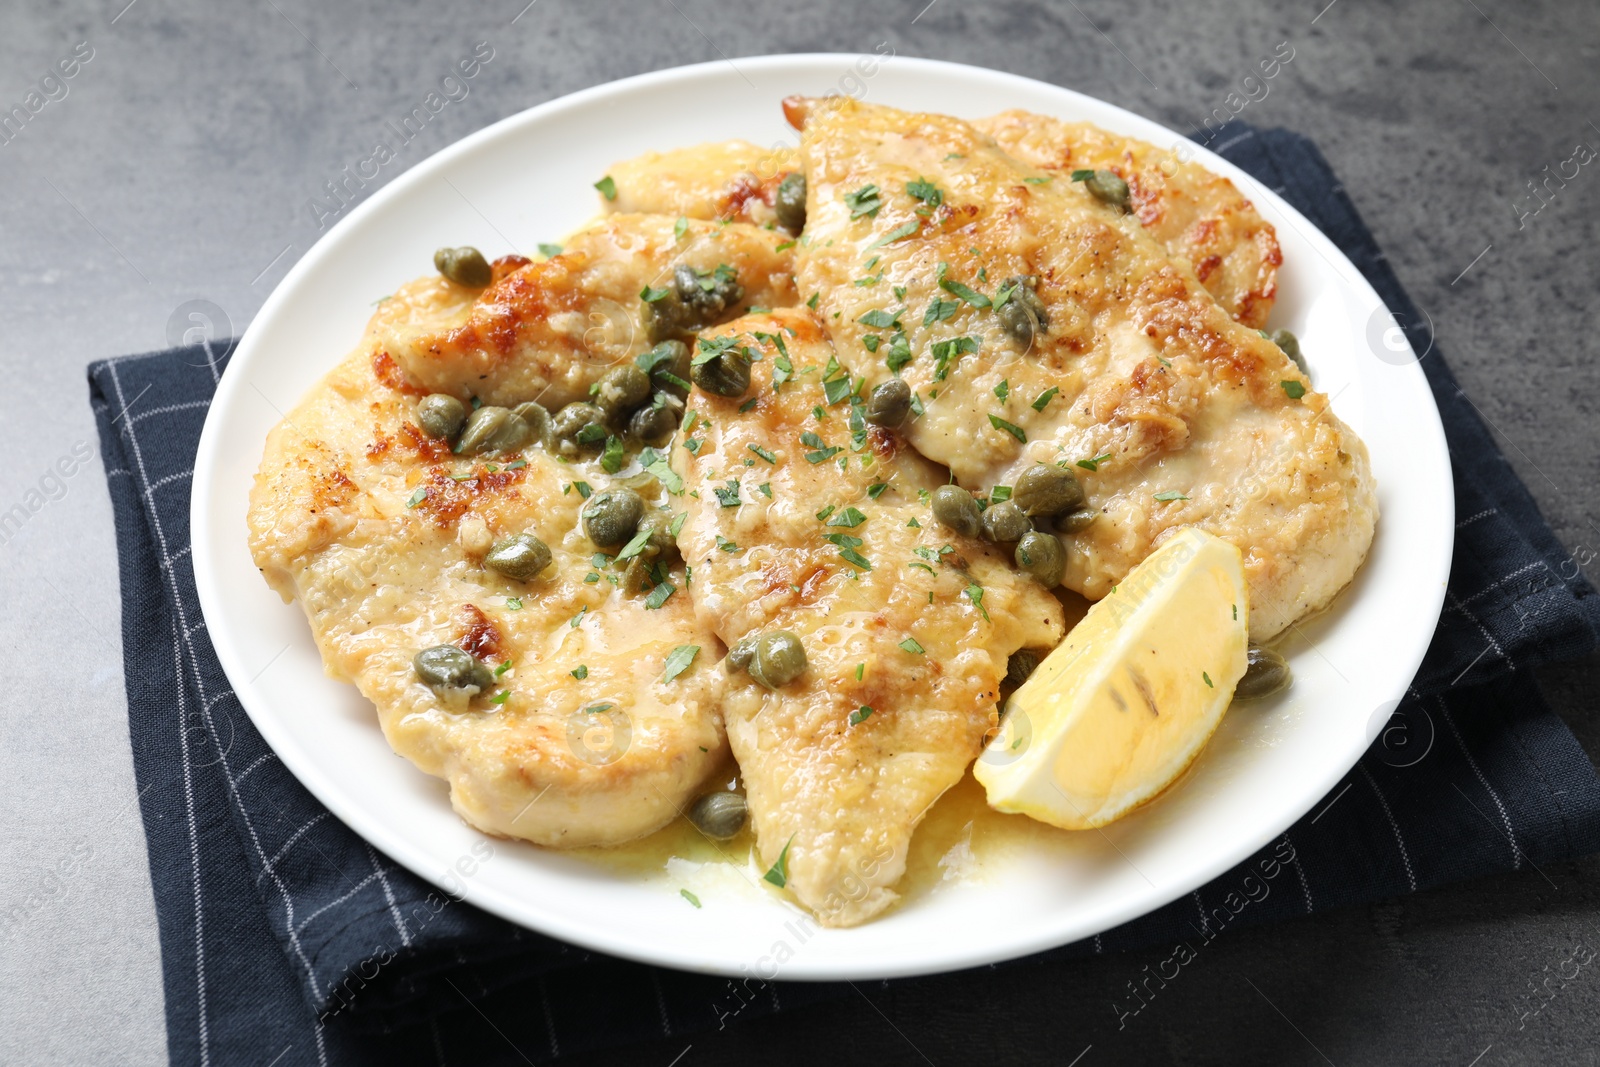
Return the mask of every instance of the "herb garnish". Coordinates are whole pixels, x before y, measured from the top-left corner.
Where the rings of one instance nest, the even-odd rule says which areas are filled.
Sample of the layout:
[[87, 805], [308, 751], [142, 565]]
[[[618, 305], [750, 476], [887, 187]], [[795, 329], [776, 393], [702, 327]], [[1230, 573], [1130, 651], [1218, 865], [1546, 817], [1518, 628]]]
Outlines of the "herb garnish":
[[763, 876], [765, 880], [779, 888], [785, 887], [787, 879], [787, 857], [795, 835], [791, 835], [782, 850], [777, 860]]
[[873, 714], [874, 709], [867, 705], [861, 705], [857, 711], [851, 713], [849, 717], [849, 724], [852, 726], [858, 725]]
[[662, 682], [670, 682], [683, 673], [692, 665], [700, 650], [700, 645], [681, 645], [674, 648], [666, 658], [662, 678]]
[[614, 180], [610, 175], [607, 175], [592, 185], [597, 189], [607, 201], [615, 201], [617, 193]]
[[1020, 442], [1026, 443], [1027, 439], [1025, 431], [1020, 427], [993, 414], [989, 414], [988, 418], [993, 428], [1004, 431], [1010, 434]]

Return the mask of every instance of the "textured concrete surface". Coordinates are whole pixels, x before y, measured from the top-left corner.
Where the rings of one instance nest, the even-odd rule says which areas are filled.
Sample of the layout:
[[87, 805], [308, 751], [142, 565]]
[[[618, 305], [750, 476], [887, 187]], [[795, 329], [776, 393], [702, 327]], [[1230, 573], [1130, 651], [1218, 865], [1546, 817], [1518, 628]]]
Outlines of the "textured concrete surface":
[[[383, 120], [406, 111], [473, 41], [492, 40], [497, 59], [402, 155], [403, 167], [489, 122], [560, 94], [645, 70], [748, 53], [874, 48], [1003, 68], [1098, 95], [1183, 130], [1200, 121], [1282, 40], [1296, 57], [1241, 117], [1295, 128], [1319, 140], [1418, 302], [1431, 315], [1441, 345], [1575, 559], [1597, 574], [1600, 380], [1588, 310], [1600, 265], [1600, 162], [1589, 164], [1541, 207], [1524, 185], [1600, 136], [1600, 9], [1592, 4], [1489, 0], [1302, 0], [1269, 6], [1237, 0], [834, 2], [757, 6], [678, 0], [634, 6], [547, 0], [448, 5], [104, 1], [7, 6], [0, 41], [0, 104], [17, 104], [84, 41], [93, 53], [0, 156], [0, 360], [10, 384], [0, 425], [0, 505], [18, 501], [81, 442], [95, 443], [81, 370], [93, 358], [161, 347], [204, 317], [242, 330], [276, 282], [318, 236], [305, 202], [342, 166], [363, 157]], [[962, 1062], [1108, 1063], [1594, 1063], [1600, 1046], [1600, 978], [1586, 970], [1538, 1015], [1522, 1020], [1530, 984], [1561, 965], [1576, 940], [1600, 946], [1600, 861], [1588, 860], [1230, 936], [1119, 1031], [1109, 1004], [1148, 961], [1135, 956], [868, 988], [840, 1005], [596, 1059], [602, 1064], [683, 1062]], [[0, 712], [0, 907], [26, 906], [26, 919], [0, 934], [0, 1063], [152, 1064], [165, 1057], [159, 956], [122, 699], [115, 557], [102, 471], [96, 458], [42, 487], [49, 500], [0, 551], [10, 697]], [[1600, 751], [1592, 661], [1543, 672], [1540, 683], [1592, 752]]]

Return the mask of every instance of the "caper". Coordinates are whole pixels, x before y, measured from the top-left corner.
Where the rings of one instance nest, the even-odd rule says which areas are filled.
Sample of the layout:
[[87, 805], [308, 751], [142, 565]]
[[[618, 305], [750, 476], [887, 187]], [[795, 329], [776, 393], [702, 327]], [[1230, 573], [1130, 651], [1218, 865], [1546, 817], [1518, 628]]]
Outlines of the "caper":
[[1271, 340], [1292, 360], [1303, 375], [1309, 376], [1309, 367], [1303, 355], [1296, 335], [1287, 329], [1278, 329], [1271, 336]]
[[1286, 688], [1292, 680], [1292, 671], [1284, 657], [1272, 649], [1251, 643], [1247, 653], [1247, 670], [1236, 686], [1234, 692], [1234, 699], [1249, 699], [1267, 696]]
[[552, 417], [544, 407], [535, 401], [528, 401], [515, 406], [511, 410], [528, 425], [530, 432], [530, 439], [538, 441], [548, 447], [553, 439]]
[[942, 525], [964, 536], [974, 537], [979, 534], [981, 526], [980, 510], [972, 494], [956, 485], [944, 485], [934, 491], [930, 500], [934, 518]]
[[423, 398], [417, 405], [416, 415], [418, 424], [428, 436], [438, 439], [447, 440], [454, 438], [460, 432], [466, 421], [467, 415], [466, 406], [454, 396], [442, 393], [433, 393]]
[[747, 669], [752, 678], [769, 690], [775, 690], [793, 681], [804, 671], [807, 665], [807, 657], [801, 640], [793, 633], [786, 631], [773, 631], [762, 635], [756, 643], [754, 653]]
[[1065, 533], [1075, 533], [1084, 529], [1094, 521], [1098, 513], [1095, 509], [1087, 507], [1080, 507], [1056, 518], [1055, 527], [1058, 532]]
[[779, 224], [791, 233], [796, 234], [800, 233], [805, 225], [806, 213], [807, 182], [805, 176], [798, 172], [792, 172], [783, 178], [776, 191], [774, 206]]
[[891, 378], [873, 389], [865, 405], [865, 417], [867, 421], [880, 426], [891, 428], [897, 427], [903, 423], [910, 411], [911, 391], [906, 382], [898, 378]]
[[705, 275], [686, 264], [679, 264], [674, 271], [674, 290], [685, 308], [692, 313], [693, 322], [702, 326], [714, 323], [742, 299], [744, 290], [738, 282], [736, 272], [728, 265], [721, 265]]
[[981, 513], [981, 524], [983, 533], [988, 539], [997, 543], [1012, 543], [1019, 540], [1032, 529], [1032, 523], [1019, 506], [1009, 500], [993, 504]]
[[1049, 589], [1059, 585], [1065, 570], [1066, 560], [1065, 551], [1058, 537], [1054, 534], [1034, 531], [1024, 535], [1018, 542], [1014, 557], [1017, 566]]
[[1074, 476], [1064, 469], [1044, 464], [1035, 464], [1019, 476], [1011, 498], [1030, 517], [1059, 515], [1080, 507], [1085, 501], [1084, 492]]
[[644, 328], [650, 341], [659, 342], [685, 334], [690, 328], [684, 306], [670, 289], [665, 295], [653, 300], [643, 302], [642, 316]]
[[748, 805], [743, 795], [727, 791], [718, 791], [701, 796], [690, 809], [689, 818], [698, 829], [708, 837], [718, 840], [727, 840], [736, 836], [744, 826], [748, 816]]
[[673, 339], [663, 341], [638, 357], [636, 363], [643, 370], [650, 374], [652, 384], [655, 389], [686, 397], [691, 375], [691, 356], [688, 346], [682, 341]]
[[1026, 682], [1048, 653], [1047, 650], [1020, 648], [1009, 656], [1005, 681], [1012, 686], [1019, 686]]
[[747, 670], [754, 657], [756, 645], [760, 638], [760, 634], [751, 634], [742, 639], [730, 648], [726, 656], [727, 669], [731, 672]]
[[463, 246], [456, 248], [439, 248], [434, 255], [433, 262], [439, 273], [452, 282], [470, 288], [485, 288], [491, 283], [493, 274], [490, 265], [481, 252], [474, 247]]
[[551, 431], [563, 455], [573, 455], [587, 448], [598, 448], [605, 440], [605, 414], [596, 405], [578, 400], [565, 406], [553, 417]]
[[1083, 182], [1089, 192], [1101, 201], [1125, 211], [1130, 209], [1130, 190], [1128, 184], [1114, 172], [1107, 170], [1097, 170]]
[[494, 544], [483, 560], [484, 567], [512, 579], [527, 581], [542, 573], [552, 562], [552, 552], [544, 542], [530, 533], [522, 533]]
[[628, 488], [617, 488], [595, 495], [584, 508], [582, 519], [585, 532], [594, 544], [603, 548], [623, 545], [635, 535], [643, 515], [643, 501], [637, 493]]
[[436, 690], [459, 691], [477, 694], [493, 686], [494, 676], [490, 668], [480, 660], [455, 645], [444, 644], [424, 649], [415, 655], [413, 661], [414, 670], [419, 679]]
[[750, 364], [741, 354], [730, 348], [722, 351], [694, 365], [691, 372], [693, 383], [707, 392], [730, 398], [742, 396], [748, 389], [751, 377]]
[[650, 378], [643, 370], [631, 363], [622, 363], [608, 370], [599, 382], [595, 397], [595, 403], [609, 418], [616, 420], [630, 413], [649, 397], [651, 389]]
[[1010, 295], [995, 312], [1001, 325], [1018, 343], [1025, 351], [1031, 347], [1037, 335], [1044, 333], [1048, 329], [1049, 319], [1048, 311], [1036, 291], [1038, 280], [1037, 276], [1015, 276], [1002, 283], [1001, 290], [1010, 290]]
[[658, 393], [652, 403], [639, 408], [633, 414], [629, 422], [629, 432], [647, 445], [660, 446], [675, 432], [679, 422], [678, 413], [679, 402], [668, 393]]
[[515, 451], [527, 445], [533, 438], [533, 428], [517, 414], [506, 408], [495, 406], [483, 406], [470, 415], [456, 447], [455, 452], [466, 454]]

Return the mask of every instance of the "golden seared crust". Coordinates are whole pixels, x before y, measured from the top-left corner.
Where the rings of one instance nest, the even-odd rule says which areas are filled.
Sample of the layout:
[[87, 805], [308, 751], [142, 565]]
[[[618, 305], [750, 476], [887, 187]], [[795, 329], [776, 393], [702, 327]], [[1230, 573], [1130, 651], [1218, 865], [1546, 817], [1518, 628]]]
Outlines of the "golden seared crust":
[[[449, 781], [452, 805], [469, 823], [485, 831], [557, 847], [620, 843], [650, 832], [672, 819], [727, 753], [717, 706], [723, 676], [712, 668], [720, 648], [681, 591], [654, 610], [605, 579], [585, 583], [595, 549], [578, 526], [582, 496], [567, 486], [582, 479], [601, 489], [610, 479], [592, 462], [561, 464], [535, 445], [519, 456], [464, 458], [421, 434], [412, 422], [415, 393], [381, 349], [365, 344], [338, 366], [271, 432], [251, 496], [248, 520], [252, 556], [276, 591], [302, 602], [329, 675], [354, 682], [374, 704], [390, 745], [424, 771]], [[511, 663], [492, 694], [445, 700], [415, 678], [411, 659], [420, 648], [455, 643], [493, 664]], [[480, 565], [493, 540], [529, 531], [550, 545], [556, 559], [543, 575], [525, 583], [503, 578]], [[669, 684], [661, 681], [664, 660], [675, 646], [701, 645], [699, 662]], [[681, 563], [669, 578], [681, 590]]]
[[823, 384], [832, 352], [819, 320], [803, 307], [744, 317], [706, 334], [734, 338], [758, 356], [747, 395], [730, 399], [694, 392], [685, 437], [698, 450], [676, 447], [672, 462], [684, 475], [688, 515], [679, 543], [693, 570], [691, 593], [700, 618], [730, 644], [752, 634], [784, 628], [802, 637], [809, 667], [798, 680], [770, 692], [742, 673], [729, 675], [723, 704], [731, 746], [741, 768], [763, 865], [775, 863], [787, 845], [788, 887], [829, 926], [861, 923], [894, 902], [913, 830], [932, 803], [962, 776], [996, 721], [996, 703], [1010, 653], [1021, 647], [1053, 647], [1064, 634], [1061, 604], [987, 543], [935, 528], [921, 494], [945, 482], [942, 471], [907, 448], [895, 432], [863, 425], [853, 433], [848, 399], [829, 405]]
[[1129, 184], [1133, 211], [1148, 233], [1173, 256], [1187, 260], [1201, 282], [1231, 316], [1249, 327], [1264, 327], [1276, 296], [1276, 273], [1283, 260], [1274, 229], [1229, 180], [1156, 145], [1111, 133], [1089, 123], [1077, 123], [1012, 109], [972, 124], [1023, 163], [1065, 178], [1078, 169], [1113, 170]]
[[[886, 361], [900, 335], [910, 359], [900, 371], [927, 411], [906, 432], [921, 454], [950, 466], [960, 484], [979, 491], [1011, 483], [1031, 464], [1063, 462], [1079, 477], [1098, 516], [1083, 532], [1067, 537], [1067, 587], [1097, 599], [1177, 528], [1192, 524], [1234, 542], [1244, 553], [1252, 597], [1252, 636], [1262, 640], [1326, 603], [1351, 579], [1370, 545], [1376, 518], [1376, 498], [1365, 447], [1276, 346], [1227, 316], [1182, 260], [1172, 260], [1136, 220], [1096, 201], [1083, 186], [1020, 164], [967, 122], [844, 100], [823, 108], [792, 100], [787, 108], [804, 126], [801, 149], [808, 180], [807, 239], [795, 250], [800, 291], [815, 292], [842, 362], [871, 386], [892, 376]], [[1049, 325], [1026, 346], [1007, 333], [991, 304], [1008, 278], [1034, 275]], [[870, 183], [881, 189], [881, 209], [854, 219], [844, 197]], [[906, 192], [918, 180], [941, 191], [936, 209]]]
[[536, 398], [551, 410], [587, 396], [589, 387], [608, 368], [652, 345], [641, 319], [643, 288], [670, 285], [674, 268], [683, 263], [707, 273], [724, 264], [735, 269], [746, 306], [782, 306], [796, 302], [790, 257], [774, 249], [787, 238], [754, 226], [691, 221], [680, 238], [673, 216], [612, 214], [570, 238], [562, 254], [542, 262], [500, 261], [493, 285], [478, 293], [436, 276], [410, 283], [381, 304], [369, 327], [369, 338], [392, 358], [408, 382], [423, 389], [504, 404]]
[[614, 179], [617, 196], [605, 204], [608, 212], [660, 214], [706, 220], [729, 220], [764, 227], [777, 221], [773, 205], [777, 186], [786, 175], [799, 169], [794, 150], [787, 147], [763, 148], [747, 141], [733, 140], [649, 153], [613, 165], [607, 173]]

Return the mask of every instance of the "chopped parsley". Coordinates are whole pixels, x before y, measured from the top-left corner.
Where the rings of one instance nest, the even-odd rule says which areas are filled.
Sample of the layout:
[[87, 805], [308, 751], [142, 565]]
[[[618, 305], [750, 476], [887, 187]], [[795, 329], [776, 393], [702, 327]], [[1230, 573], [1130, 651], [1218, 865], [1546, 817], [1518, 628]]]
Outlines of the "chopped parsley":
[[608, 473], [615, 474], [622, 468], [624, 457], [624, 449], [620, 437], [613, 435], [608, 437], [601, 459], [602, 468]]
[[700, 645], [681, 645], [674, 648], [665, 659], [662, 682], [670, 682], [683, 673], [691, 666], [700, 651]]
[[592, 184], [607, 201], [615, 201], [617, 193], [614, 179], [609, 175]]
[[736, 479], [729, 479], [725, 487], [715, 487], [714, 492], [721, 506], [725, 508], [739, 507], [742, 502], [740, 498], [740, 482]]
[[680, 216], [676, 221], [674, 225], [674, 237], [675, 241], [681, 241], [687, 232], [688, 226], [688, 217]]
[[1005, 501], [1010, 500], [1012, 496], [1012, 487], [1003, 485], [997, 485], [992, 488], [990, 495], [990, 499], [991, 503], [999, 503]]
[[521, 610], [523, 607], [523, 603], [520, 597], [507, 597], [505, 606], [509, 610]]
[[1025, 183], [1036, 185], [1046, 184], [1052, 180], [1052, 176], [1030, 176], [1023, 179]]
[[843, 199], [850, 212], [850, 219], [874, 216], [880, 209], [882, 205], [880, 190], [876, 184], [868, 184], [853, 192], [844, 194]]
[[769, 499], [773, 499], [773, 494], [770, 482], [763, 482], [758, 486], [758, 490]]
[[685, 888], [680, 890], [680, 895], [697, 909], [702, 907], [701, 901], [696, 894]]
[[861, 705], [857, 711], [851, 713], [849, 717], [849, 724], [852, 726], [858, 725], [873, 714], [874, 709], [867, 705]]
[[1009, 384], [1008, 380], [1004, 379], [994, 388], [994, 394], [1000, 401], [1004, 402], [1008, 399], [1009, 393]]
[[660, 301], [669, 295], [670, 290], [667, 288], [655, 288], [647, 285], [640, 291], [640, 296], [641, 300], [647, 303], [652, 303]]
[[794, 240], [790, 240], [781, 243], [774, 248], [774, 252], [783, 252], [795, 247], [796, 242]]
[[1104, 453], [1088, 459], [1084, 459], [1076, 461], [1077, 466], [1092, 472], [1097, 471], [1100, 465], [1112, 458], [1110, 453]]
[[747, 449], [769, 464], [775, 465], [776, 461], [776, 456], [772, 451], [762, 446], [755, 444], [748, 444]]
[[1043, 412], [1050, 402], [1059, 392], [1059, 388], [1053, 386], [1040, 394], [1032, 403], [1034, 411]]
[[504, 705], [508, 700], [511, 695], [510, 690], [503, 690], [491, 699], [490, 703], [497, 705]]
[[878, 499], [888, 487], [887, 483], [880, 482], [872, 484], [867, 487], [867, 493], [870, 499]]
[[613, 562], [618, 563], [623, 563], [639, 555], [649, 543], [653, 532], [649, 526], [642, 526], [618, 553]]
[[943, 202], [943, 192], [933, 183], [920, 177], [916, 180], [906, 183], [905, 190], [908, 195], [920, 201], [930, 209], [937, 209]]
[[993, 302], [986, 296], [960, 282], [945, 278], [939, 281], [939, 286], [959, 297], [975, 308], [989, 308]]
[[726, 539], [720, 535], [716, 535], [715, 539], [717, 547], [726, 552], [738, 552], [739, 546], [734, 542]]
[[852, 529], [860, 525], [866, 521], [866, 516], [855, 507], [849, 506], [828, 521], [827, 525], [831, 527], [842, 527]]
[[426, 487], [418, 487], [406, 502], [407, 509], [414, 508], [422, 503], [429, 495]]
[[897, 317], [889, 312], [881, 309], [872, 309], [860, 317], [857, 321], [870, 327], [884, 329], [893, 327], [897, 328], [899, 324]]
[[1190, 499], [1180, 491], [1173, 490], [1155, 494], [1154, 499], [1159, 502], [1167, 502]]
[[645, 471], [655, 477], [667, 490], [671, 495], [682, 495], [684, 484], [681, 477], [672, 469], [665, 458], [658, 457], [644, 467]]
[[576, 668], [569, 672], [574, 679], [583, 680], [588, 677], [588, 669], [586, 665], [581, 664]]
[[508, 659], [497, 666], [494, 671], [494, 677], [499, 678], [512, 668], [512, 661]]
[[916, 233], [919, 228], [919, 223], [915, 220], [909, 220], [899, 226], [894, 228], [867, 247], [868, 251], [887, 245]]
[[580, 625], [581, 621], [588, 612], [590, 608], [585, 604], [574, 617], [569, 622], [569, 627], [576, 629]]
[[805, 305], [814, 310], [817, 308], [820, 294], [820, 292], [814, 292], [811, 297], [807, 301]]
[[847, 562], [863, 570], [872, 570], [871, 563], [853, 547], [840, 548], [838, 555]]
[[663, 606], [677, 589], [671, 582], [664, 582], [655, 586], [644, 602], [647, 609], [657, 609]]
[[780, 888], [785, 887], [787, 879], [787, 857], [795, 835], [791, 835], [782, 850], [777, 860], [764, 874], [764, 880]]
[[824, 521], [837, 510], [837, 505], [829, 505], [815, 513], [815, 517], [820, 521]]
[[1282, 380], [1280, 384], [1284, 392], [1290, 399], [1299, 400], [1305, 395], [1306, 391], [1305, 386], [1300, 382], [1296, 380]]
[[994, 414], [989, 414], [988, 418], [993, 428], [1004, 431], [1012, 435], [1019, 442], [1026, 443], [1027, 439], [1025, 431], [1020, 427]]
[[1202, 677], [1205, 683], [1208, 688], [1215, 688], [1207, 672], [1202, 671]]
[[930, 327], [936, 322], [949, 320], [961, 306], [955, 301], [946, 301], [936, 295], [925, 311], [922, 322], [923, 327]]
[[546, 257], [552, 257], [561, 254], [563, 250], [563, 246], [559, 244], [549, 243], [539, 243], [537, 246], [539, 252]]
[[983, 605], [984, 589], [975, 582], [969, 582], [964, 592], [967, 597], [977, 608], [985, 621], [990, 621], [989, 615]]
[[1071, 182], [1079, 182], [1086, 181], [1094, 176], [1095, 172], [1093, 169], [1077, 169], [1071, 172]]
[[906, 639], [899, 643], [899, 647], [906, 652], [913, 654], [924, 654], [925, 650], [915, 638], [908, 636]]
[[814, 450], [805, 454], [805, 459], [812, 464], [817, 464], [832, 458], [844, 449], [839, 446], [828, 446], [815, 432], [807, 431], [801, 435], [801, 442]]

